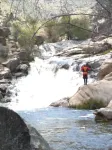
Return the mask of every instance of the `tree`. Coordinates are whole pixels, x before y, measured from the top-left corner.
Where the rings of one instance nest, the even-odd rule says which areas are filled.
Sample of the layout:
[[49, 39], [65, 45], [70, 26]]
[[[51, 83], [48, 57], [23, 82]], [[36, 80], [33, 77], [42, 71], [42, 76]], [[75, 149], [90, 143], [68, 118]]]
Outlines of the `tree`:
[[100, 35], [104, 35], [109, 36], [112, 32], [112, 0], [96, 0], [96, 3], [94, 7], [93, 12], [94, 17], [92, 17], [93, 25], [93, 30], [98, 34], [94, 34], [93, 37], [96, 36]]

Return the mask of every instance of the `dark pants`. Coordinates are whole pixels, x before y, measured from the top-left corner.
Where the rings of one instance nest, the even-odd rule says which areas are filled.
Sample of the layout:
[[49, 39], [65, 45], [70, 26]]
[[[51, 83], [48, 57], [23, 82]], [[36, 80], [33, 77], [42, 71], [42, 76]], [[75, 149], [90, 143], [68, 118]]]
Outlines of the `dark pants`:
[[88, 77], [87, 75], [83, 75], [84, 83], [84, 85], [87, 85], [87, 81]]

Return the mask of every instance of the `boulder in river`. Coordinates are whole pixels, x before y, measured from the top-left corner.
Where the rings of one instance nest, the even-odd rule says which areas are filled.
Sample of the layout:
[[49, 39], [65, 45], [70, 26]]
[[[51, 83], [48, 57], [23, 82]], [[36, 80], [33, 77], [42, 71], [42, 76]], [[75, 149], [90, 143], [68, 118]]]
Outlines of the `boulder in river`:
[[61, 99], [58, 101], [51, 103], [50, 106], [57, 107], [69, 107], [69, 103], [68, 102], [69, 98], [68, 97], [64, 97], [66, 98]]
[[13, 72], [14, 72], [19, 64], [20, 64], [20, 62], [19, 58], [14, 58], [10, 59], [7, 61], [1, 64], [4, 66], [10, 69], [12, 73]]
[[95, 116], [95, 120], [98, 121], [111, 121], [112, 123], [112, 99], [106, 108], [101, 108], [98, 110], [97, 110], [94, 112]]
[[69, 99], [69, 106], [74, 108], [87, 109], [95, 109], [103, 107], [106, 107], [109, 103], [112, 98], [112, 81], [102, 80], [101, 81], [91, 84], [85, 85], [80, 87], [76, 93]]
[[33, 127], [29, 126], [27, 126], [21, 117], [15, 112], [14, 111], [4, 107], [0, 107], [0, 149], [3, 150], [51, 150], [51, 147], [50, 149], [49, 145], [37, 131]]

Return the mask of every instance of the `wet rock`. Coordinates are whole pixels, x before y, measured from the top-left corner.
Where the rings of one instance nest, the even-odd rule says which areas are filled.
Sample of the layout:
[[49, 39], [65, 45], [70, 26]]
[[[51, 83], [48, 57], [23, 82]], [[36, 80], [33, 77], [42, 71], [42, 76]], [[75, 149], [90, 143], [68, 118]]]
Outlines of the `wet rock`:
[[16, 72], [18, 73], [14, 73], [14, 76], [17, 78], [24, 76], [25, 76], [25, 74], [21, 72]]
[[3, 79], [11, 79], [12, 77], [11, 73], [9, 68], [3, 67], [3, 69], [0, 69], [0, 80]]
[[26, 74], [28, 74], [28, 67], [29, 69], [28, 65], [24, 64], [20, 64], [16, 69], [18, 71], [20, 71]]
[[6, 97], [10, 97], [12, 94], [12, 92], [8, 90], [7, 90], [5, 95]]
[[1, 141], [0, 139], [1, 150], [37, 150], [51, 150], [51, 147], [50, 149], [49, 145], [36, 130], [28, 125], [28, 127], [25, 123], [21, 117], [15, 112], [9, 109], [4, 107], [0, 107], [0, 133]]
[[65, 98], [64, 98], [58, 101], [51, 103], [50, 106], [57, 107], [61, 107], [59, 106], [64, 107], [69, 107], [69, 103], [68, 102], [69, 98], [67, 97]]
[[60, 68], [60, 69], [64, 69], [68, 70], [69, 68], [69, 64], [63, 64]]
[[31, 138], [31, 142], [32, 148], [35, 148], [30, 150], [51, 150], [50, 146], [49, 145], [44, 139], [37, 131], [33, 126], [32, 128], [29, 124], [28, 126]]
[[0, 79], [0, 84], [11, 84], [11, 81], [7, 79], [2, 79], [1, 81]]
[[80, 65], [79, 64], [75, 64], [73, 67], [73, 71], [80, 71]]
[[95, 120], [98, 121], [112, 121], [112, 99], [106, 108], [100, 108], [99, 110], [95, 110], [94, 115], [95, 113]]
[[8, 85], [9, 84], [0, 84], [0, 90], [2, 93], [6, 93]]
[[14, 72], [19, 64], [20, 64], [20, 62], [19, 58], [14, 58], [10, 59], [7, 61], [1, 64], [4, 66], [10, 69], [12, 73], [13, 72]]

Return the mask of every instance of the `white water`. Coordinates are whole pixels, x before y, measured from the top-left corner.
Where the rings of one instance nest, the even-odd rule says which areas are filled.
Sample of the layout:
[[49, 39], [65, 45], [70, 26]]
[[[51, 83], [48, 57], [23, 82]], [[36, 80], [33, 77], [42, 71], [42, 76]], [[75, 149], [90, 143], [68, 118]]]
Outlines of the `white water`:
[[[22, 77], [22, 78], [17, 80], [14, 84], [16, 83], [15, 88], [12, 89], [13, 92], [12, 101], [8, 106], [8, 107], [13, 109], [16, 110], [33, 110], [37, 108], [41, 108], [49, 106], [51, 103], [65, 97], [69, 97], [73, 95], [77, 90], [79, 86], [83, 85], [83, 81], [82, 76], [81, 74], [77, 72], [73, 72], [72, 68], [71, 68], [68, 70], [63, 69], [59, 69], [56, 74], [53, 71], [53, 70], [55, 66], [54, 64], [49, 64], [48, 61], [36, 58], [35, 61], [36, 62], [31, 63], [31, 69], [28, 76], [26, 77]], [[17, 96], [15, 96], [15, 92], [17, 92]], [[93, 80], [89, 79], [89, 83], [90, 82]]]
[[[49, 56], [51, 58], [44, 60], [37, 58], [36, 58], [34, 62], [31, 63], [31, 69], [29, 72], [28, 76], [20, 78], [20, 79], [13, 81], [12, 90], [13, 94], [11, 103], [8, 104], [8, 107], [14, 110], [34, 110], [34, 109], [47, 107], [53, 102], [61, 99], [66, 97], [70, 97], [75, 94], [79, 87], [83, 85], [82, 73], [79, 71], [80, 72], [73, 71], [73, 67], [77, 64], [75, 57], [77, 58], [78, 56], [73, 57], [75, 58], [69, 57], [53, 57], [53, 55], [57, 53], [60, 49], [61, 52], [66, 47], [68, 50], [70, 46], [73, 47], [80, 43], [73, 43], [73, 41], [70, 41], [66, 42], [66, 41], [61, 43], [44, 45], [41, 49], [43, 55], [45, 56]], [[91, 60], [92, 61], [98, 60], [102, 58], [103, 59], [110, 57], [111, 56], [104, 56], [106, 58], [103, 58], [103, 56], [95, 56], [96, 57], [87, 58], [81, 59], [83, 58], [78, 58], [80, 59], [82, 63], [86, 61], [87, 62]], [[59, 65], [63, 65], [61, 64], [69, 64], [70, 67], [69, 70], [64, 69], [60, 69]], [[89, 83], [94, 82], [92, 81], [94, 80], [89, 77], [88, 82]], [[58, 67], [58, 71], [56, 71], [57, 66]], [[74, 64], [73, 66], [71, 65]]]

